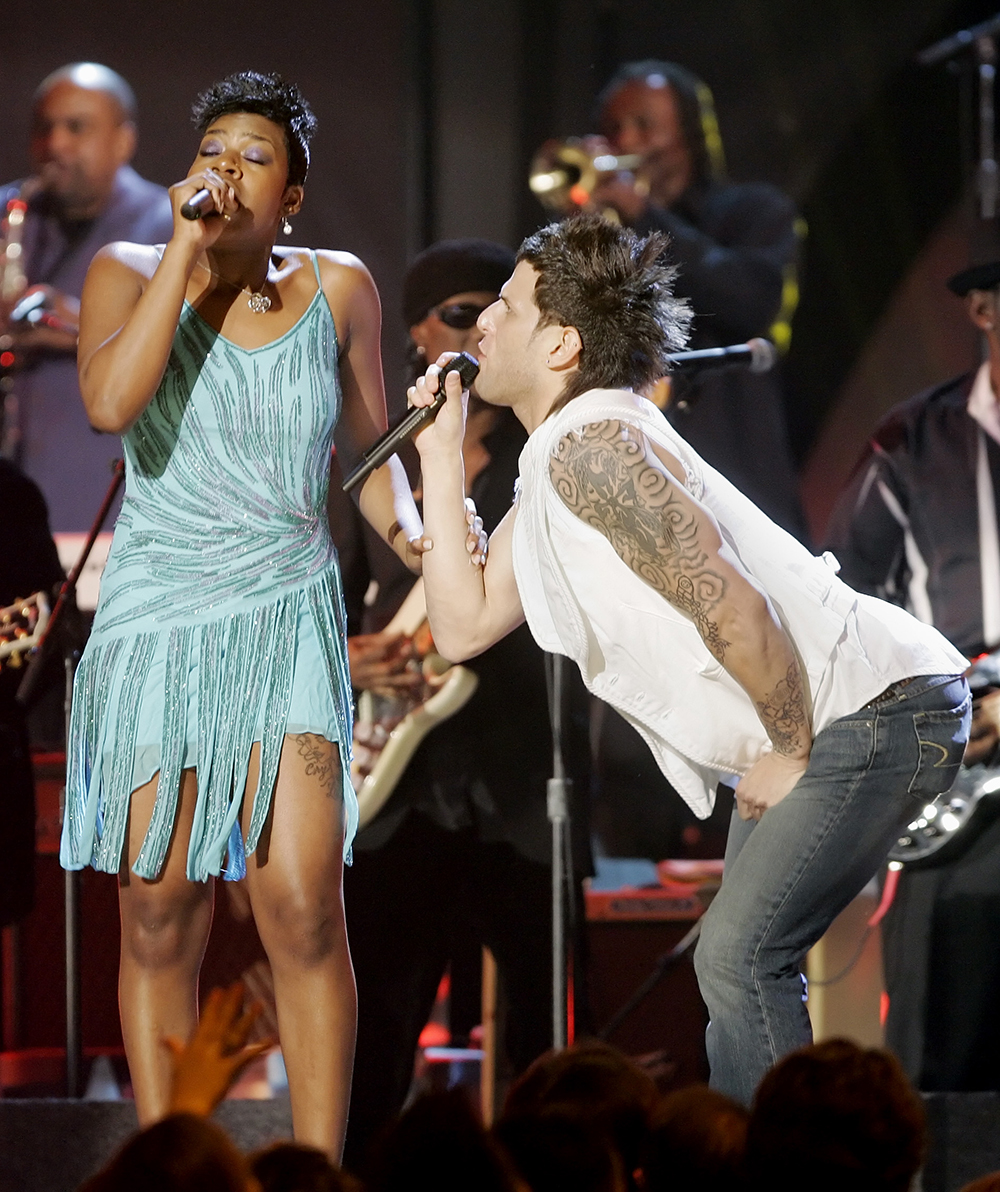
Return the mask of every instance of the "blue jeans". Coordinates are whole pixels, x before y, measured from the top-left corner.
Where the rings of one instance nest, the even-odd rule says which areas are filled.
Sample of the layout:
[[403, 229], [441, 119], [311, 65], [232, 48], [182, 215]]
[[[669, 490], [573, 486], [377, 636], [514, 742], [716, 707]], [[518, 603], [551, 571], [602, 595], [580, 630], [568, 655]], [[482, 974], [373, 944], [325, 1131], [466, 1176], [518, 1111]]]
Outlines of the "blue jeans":
[[728, 839], [723, 886], [704, 917], [694, 964], [710, 1018], [706, 1040], [713, 1087], [748, 1105], [762, 1076], [782, 1055], [812, 1041], [800, 966], [808, 950], [875, 874], [906, 823], [921, 806], [950, 788], [960, 765], [969, 730], [971, 699], [964, 678], [928, 675], [894, 686], [857, 712], [833, 722], [816, 736], [806, 772], [786, 798], [766, 811], [758, 822], [733, 818]]

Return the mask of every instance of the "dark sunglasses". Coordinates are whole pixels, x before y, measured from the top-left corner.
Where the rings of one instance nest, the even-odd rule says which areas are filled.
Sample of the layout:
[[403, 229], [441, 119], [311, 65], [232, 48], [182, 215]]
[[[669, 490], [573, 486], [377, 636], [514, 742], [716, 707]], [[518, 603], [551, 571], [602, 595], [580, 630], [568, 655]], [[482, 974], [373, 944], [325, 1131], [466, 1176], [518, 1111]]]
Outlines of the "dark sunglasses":
[[468, 330], [475, 326], [480, 315], [487, 306], [473, 303], [462, 302], [442, 305], [434, 308], [432, 312], [448, 327], [458, 330]]

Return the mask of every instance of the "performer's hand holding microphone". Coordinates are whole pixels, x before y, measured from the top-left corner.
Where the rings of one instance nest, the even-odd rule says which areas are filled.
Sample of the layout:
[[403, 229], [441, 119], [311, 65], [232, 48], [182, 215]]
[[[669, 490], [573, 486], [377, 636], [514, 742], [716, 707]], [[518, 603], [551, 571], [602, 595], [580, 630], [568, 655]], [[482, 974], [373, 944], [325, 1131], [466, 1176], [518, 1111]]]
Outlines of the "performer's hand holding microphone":
[[174, 211], [174, 236], [185, 242], [193, 242], [198, 249], [205, 249], [212, 245], [241, 206], [234, 188], [214, 170], [207, 169], [201, 173], [188, 178], [169, 188]]
[[[479, 372], [479, 362], [468, 353], [463, 352], [450, 356], [443, 365], [432, 365], [410, 390], [411, 406], [406, 415], [377, 440], [364, 454], [362, 462], [354, 468], [343, 483], [343, 491], [349, 492], [373, 471], [384, 463], [423, 426], [437, 417], [447, 401], [446, 382], [448, 377], [455, 373], [461, 384], [460, 392], [468, 389]], [[464, 433], [464, 418], [460, 418], [457, 441], [459, 451]], [[428, 386], [428, 379], [436, 377], [437, 387], [432, 391]]]

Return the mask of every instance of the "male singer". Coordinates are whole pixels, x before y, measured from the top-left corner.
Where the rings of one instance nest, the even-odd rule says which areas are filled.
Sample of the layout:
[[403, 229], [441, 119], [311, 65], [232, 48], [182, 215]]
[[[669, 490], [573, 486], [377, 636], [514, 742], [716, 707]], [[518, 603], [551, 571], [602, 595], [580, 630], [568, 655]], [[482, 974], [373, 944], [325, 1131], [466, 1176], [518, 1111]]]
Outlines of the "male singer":
[[[528, 432], [514, 505], [492, 536], [485, 567], [471, 566], [465, 544], [461, 382], [449, 375], [445, 408], [415, 439], [423, 463], [425, 532], [434, 545], [423, 557], [430, 625], [441, 653], [458, 660], [478, 654], [526, 619], [539, 645], [576, 660], [588, 688], [620, 711], [640, 731], [669, 780], [701, 816], [709, 814], [719, 774], [740, 774], [723, 886], [704, 919], [695, 965], [709, 1013], [708, 1050], [714, 1086], [746, 1103], [774, 1060], [811, 1038], [799, 966], [807, 950], [872, 876], [918, 803], [948, 789], [960, 764], [970, 722], [964, 659], [935, 630], [885, 602], [857, 594], [699, 457], [642, 394], [666, 368], [665, 356], [683, 345], [690, 317], [685, 303], [673, 297], [663, 234], [640, 235], [595, 216], [578, 216], [528, 237], [498, 301], [481, 314], [479, 394], [487, 403], [511, 407]], [[435, 366], [409, 392], [415, 405], [429, 404], [439, 380]]]

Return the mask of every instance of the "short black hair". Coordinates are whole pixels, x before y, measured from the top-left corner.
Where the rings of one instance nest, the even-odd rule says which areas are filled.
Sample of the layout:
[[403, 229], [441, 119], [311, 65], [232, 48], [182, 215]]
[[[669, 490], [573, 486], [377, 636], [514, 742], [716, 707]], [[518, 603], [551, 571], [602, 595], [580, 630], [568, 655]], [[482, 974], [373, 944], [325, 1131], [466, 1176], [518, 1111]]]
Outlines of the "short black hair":
[[305, 181], [310, 162], [309, 145], [317, 126], [316, 117], [297, 85], [286, 82], [279, 74], [242, 71], [228, 76], [199, 94], [192, 107], [192, 120], [199, 132], [204, 133], [213, 121], [224, 115], [243, 112], [261, 115], [283, 129], [288, 157], [288, 185], [299, 185]]
[[527, 261], [539, 274], [533, 295], [540, 312], [538, 328], [553, 325], [576, 327], [583, 344], [579, 365], [553, 409], [557, 409], [576, 396], [595, 388], [628, 388], [640, 393], [669, 371], [668, 355], [684, 348], [693, 316], [686, 300], [673, 296], [672, 286], [677, 270], [665, 260], [670, 238], [658, 231], [644, 237], [599, 215], [582, 214], [545, 227], [525, 239], [517, 253], [517, 261]]

